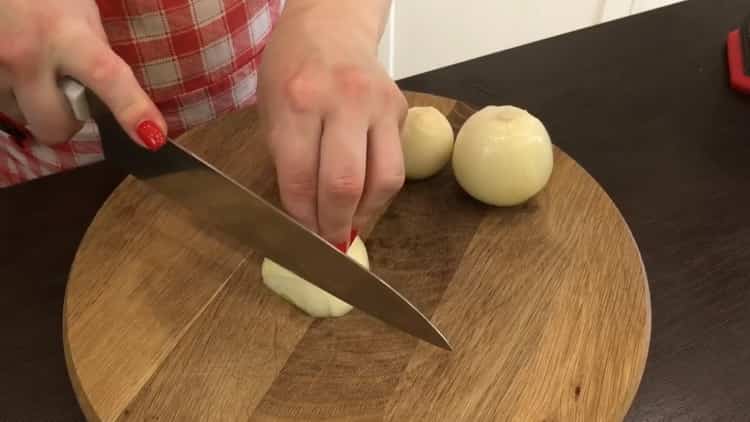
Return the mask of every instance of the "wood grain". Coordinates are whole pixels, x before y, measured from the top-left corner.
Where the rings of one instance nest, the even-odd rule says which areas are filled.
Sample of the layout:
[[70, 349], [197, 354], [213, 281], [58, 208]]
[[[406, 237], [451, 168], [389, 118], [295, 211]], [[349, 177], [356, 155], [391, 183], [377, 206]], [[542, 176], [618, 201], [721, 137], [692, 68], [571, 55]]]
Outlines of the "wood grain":
[[[602, 190], [574, 181], [585, 175], [577, 164], [558, 151], [555, 157], [556, 166], [548, 188], [555, 196], [541, 195], [521, 209], [488, 213], [473, 238], [434, 318], [435, 324], [446, 327], [446, 335], [457, 345], [453, 355], [420, 345], [412, 357], [388, 406], [387, 420], [427, 420], [439, 414], [442, 420], [481, 420], [491, 415], [493, 420], [622, 420], [635, 391], [632, 381], [640, 377], [643, 365], [629, 360], [630, 356], [645, 356], [649, 335], [647, 292], [642, 288], [627, 288], [625, 280], [643, 280], [643, 268], [623, 221]], [[456, 315], [465, 316], [459, 325], [455, 323]]]
[[[614, 204], [594, 180], [566, 154], [557, 150], [552, 180], [544, 191], [525, 206], [508, 209], [494, 208], [477, 203], [461, 191], [448, 168], [430, 180], [408, 184], [383, 214], [375, 227], [364, 230], [374, 269], [436, 320], [456, 348], [452, 354], [420, 343], [355, 310], [342, 319], [311, 320], [263, 287], [259, 276], [260, 255], [197, 226], [184, 211], [150, 194], [139, 182], [129, 179], [112, 194], [85, 236], [71, 272], [64, 316], [66, 353], [77, 396], [90, 420], [260, 420], [616, 420], [624, 417], [640, 381], [649, 344], [650, 310], [646, 277], [635, 242]], [[179, 141], [272, 201], [277, 195], [253, 111], [248, 109], [186, 135]], [[410, 105], [434, 105], [446, 114], [457, 129], [473, 110], [469, 105], [444, 98], [408, 92]]]

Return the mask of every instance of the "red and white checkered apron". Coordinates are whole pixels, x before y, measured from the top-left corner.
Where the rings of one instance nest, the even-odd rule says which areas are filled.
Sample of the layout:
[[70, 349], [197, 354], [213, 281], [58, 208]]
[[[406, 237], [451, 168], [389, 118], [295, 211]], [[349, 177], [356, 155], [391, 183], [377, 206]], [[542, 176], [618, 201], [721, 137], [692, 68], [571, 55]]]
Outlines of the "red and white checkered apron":
[[[173, 137], [192, 127], [209, 121], [226, 112], [254, 103], [256, 90], [258, 61], [271, 29], [281, 12], [285, 0], [97, 0], [103, 24], [112, 48], [131, 66], [139, 82], [164, 115], [169, 129], [169, 135]], [[18, 142], [0, 131], [0, 188], [103, 160], [103, 156], [97, 129], [93, 122], [87, 122], [81, 131], [64, 144], [48, 147], [29, 140]]]

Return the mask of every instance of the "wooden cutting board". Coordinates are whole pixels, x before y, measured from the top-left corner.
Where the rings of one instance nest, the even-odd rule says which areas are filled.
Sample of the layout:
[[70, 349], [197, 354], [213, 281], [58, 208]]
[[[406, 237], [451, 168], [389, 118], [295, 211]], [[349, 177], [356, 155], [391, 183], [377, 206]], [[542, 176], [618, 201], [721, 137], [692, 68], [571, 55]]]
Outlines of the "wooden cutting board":
[[[341, 319], [313, 320], [271, 292], [260, 282], [260, 255], [192, 222], [185, 211], [162, 199], [132, 177], [125, 180], [102, 207], [81, 243], [69, 278], [64, 311], [64, 342], [69, 372], [84, 412], [90, 420], [262, 421], [313, 420], [400, 421], [610, 421], [623, 419], [637, 389], [644, 368], [650, 337], [650, 305], [647, 281], [639, 252], [626, 224], [607, 194], [575, 161], [557, 149], [553, 174], [546, 189], [523, 207], [493, 208], [474, 201], [458, 187], [449, 167], [431, 180], [408, 184], [374, 226], [363, 229], [373, 270], [412, 300], [444, 331], [456, 350], [448, 353], [402, 334], [356, 310]], [[188, 133], [180, 142], [256, 191], [278, 204], [273, 171], [261, 141], [255, 111], [245, 110]], [[434, 105], [447, 115], [456, 130], [475, 109], [459, 101], [407, 92], [410, 105]]]

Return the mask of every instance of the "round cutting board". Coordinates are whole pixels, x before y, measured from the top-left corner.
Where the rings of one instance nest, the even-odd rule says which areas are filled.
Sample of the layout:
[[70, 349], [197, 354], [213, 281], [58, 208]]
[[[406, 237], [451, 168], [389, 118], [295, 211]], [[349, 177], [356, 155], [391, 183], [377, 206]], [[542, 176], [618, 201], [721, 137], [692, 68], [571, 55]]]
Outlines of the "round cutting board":
[[[406, 185], [373, 226], [362, 229], [373, 269], [425, 312], [450, 339], [455, 351], [447, 352], [410, 337], [356, 310], [339, 319], [313, 320], [263, 286], [259, 271], [262, 256], [194, 223], [187, 213], [130, 176], [116, 189], [98, 213], [81, 244], [70, 275], [64, 310], [64, 343], [69, 373], [85, 414], [92, 420], [286, 421], [290, 420], [423, 421], [607, 421], [623, 419], [632, 401], [644, 369], [650, 335], [650, 303], [646, 276], [637, 246], [615, 205], [591, 176], [564, 152], [555, 150], [555, 168], [547, 188], [525, 205], [511, 208], [494, 208], [478, 203], [461, 190], [448, 167], [432, 179]], [[273, 171], [262, 143], [254, 110], [244, 110], [186, 134], [178, 141], [261, 195], [278, 204]], [[462, 102], [424, 94], [406, 93], [411, 105], [433, 105], [446, 114], [456, 130], [476, 110]]]

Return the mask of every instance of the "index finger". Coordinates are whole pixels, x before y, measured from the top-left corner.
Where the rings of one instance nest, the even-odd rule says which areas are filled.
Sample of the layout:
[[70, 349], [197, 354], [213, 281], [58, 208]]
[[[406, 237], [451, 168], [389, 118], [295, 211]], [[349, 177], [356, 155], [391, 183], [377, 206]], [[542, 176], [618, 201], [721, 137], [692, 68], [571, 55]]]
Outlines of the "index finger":
[[62, 58], [61, 69], [63, 73], [77, 80], [90, 89], [105, 103], [123, 128], [135, 142], [151, 150], [159, 149], [166, 141], [167, 124], [158, 109], [139, 84], [132, 70], [110, 47], [104, 40], [88, 38], [76, 46], [76, 54]]

